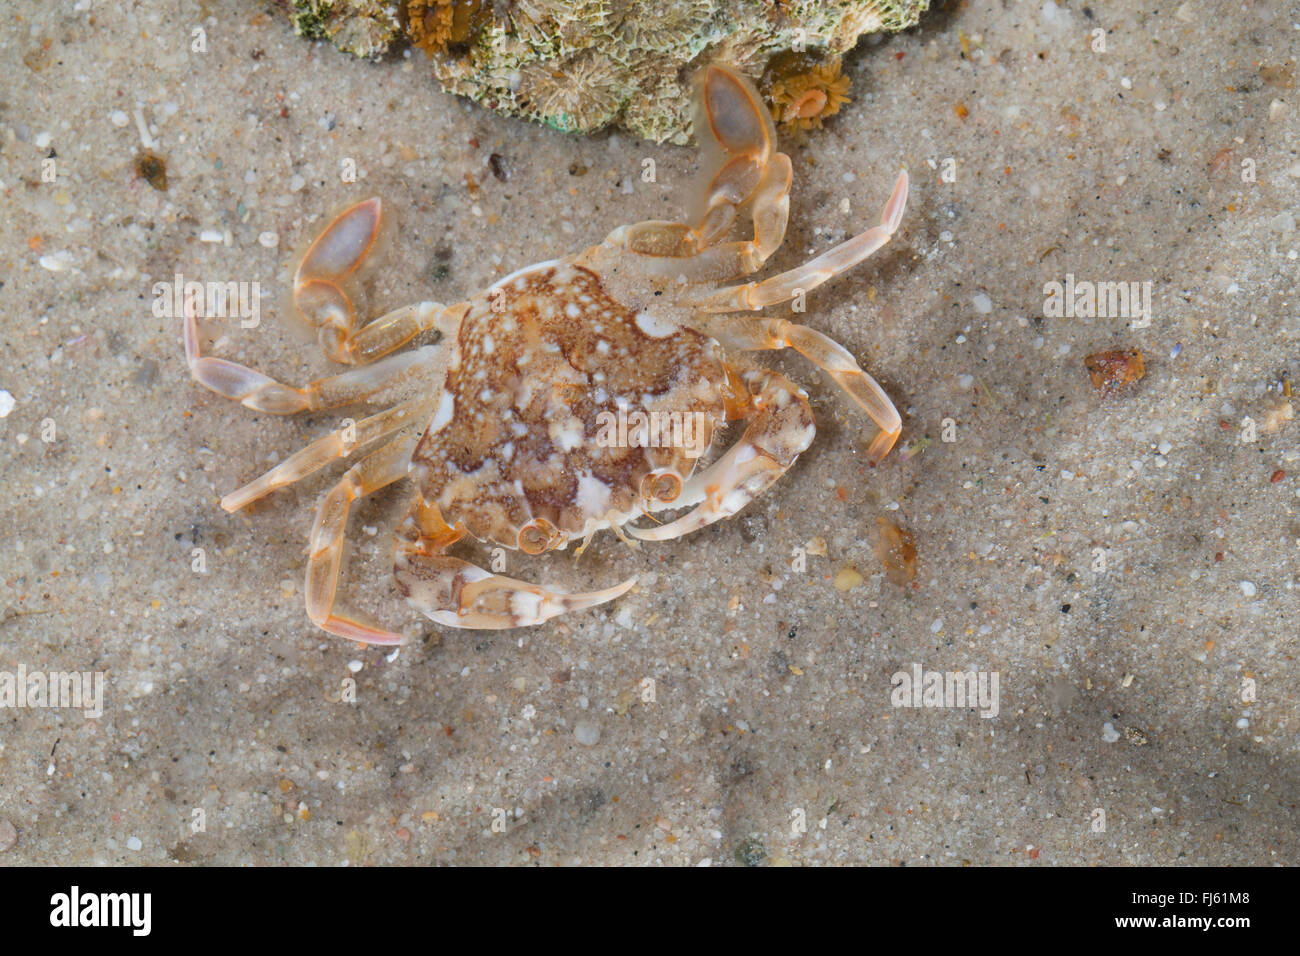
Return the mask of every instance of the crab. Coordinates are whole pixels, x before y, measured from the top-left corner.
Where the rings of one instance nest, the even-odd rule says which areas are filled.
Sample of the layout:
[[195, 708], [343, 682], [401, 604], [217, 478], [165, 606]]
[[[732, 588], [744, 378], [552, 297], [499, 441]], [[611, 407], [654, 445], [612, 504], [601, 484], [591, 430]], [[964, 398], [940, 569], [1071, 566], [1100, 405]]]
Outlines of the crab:
[[[496, 574], [448, 552], [465, 537], [538, 556], [608, 528], [624, 540], [665, 542], [735, 514], [784, 474], [813, 440], [816, 426], [806, 391], [781, 374], [745, 360], [743, 353], [792, 348], [829, 374], [879, 427], [867, 450], [874, 464], [890, 451], [902, 428], [890, 398], [846, 349], [813, 328], [751, 313], [793, 299], [858, 263], [886, 244], [899, 227], [908, 193], [908, 173], [901, 172], [877, 225], [787, 272], [745, 283], [779, 247], [786, 231], [792, 174], [790, 157], [777, 150], [771, 115], [749, 80], [726, 66], [712, 65], [697, 78], [707, 178], [688, 222], [642, 221], [617, 228], [600, 244], [564, 258], [527, 266], [459, 304], [420, 301], [361, 324], [347, 290], [380, 231], [382, 200], [369, 198], [343, 210], [303, 254], [293, 279], [293, 304], [314, 329], [327, 357], [356, 368], [295, 388], [232, 361], [202, 355], [195, 311], [187, 303], [183, 323], [188, 368], [197, 383], [259, 412], [285, 414], [378, 400], [415, 371], [441, 366], [443, 382], [311, 443], [220, 502], [229, 513], [366, 448], [320, 501], [309, 541], [305, 594], [309, 619], [327, 632], [365, 644], [399, 644], [403, 637], [339, 606], [337, 593], [349, 513], [356, 500], [407, 478], [416, 492], [396, 537], [395, 579], [410, 604], [439, 625], [462, 628], [507, 628], [539, 624], [562, 613], [597, 606], [625, 594], [636, 578], [594, 592], [566, 593]], [[695, 468], [720, 426], [743, 420], [744, 434], [706, 467]], [[638, 528], [635, 519], [685, 508], [674, 520]], [[731, 238], [742, 214], [752, 222], [751, 238]], [[397, 351], [435, 332], [435, 343]]]

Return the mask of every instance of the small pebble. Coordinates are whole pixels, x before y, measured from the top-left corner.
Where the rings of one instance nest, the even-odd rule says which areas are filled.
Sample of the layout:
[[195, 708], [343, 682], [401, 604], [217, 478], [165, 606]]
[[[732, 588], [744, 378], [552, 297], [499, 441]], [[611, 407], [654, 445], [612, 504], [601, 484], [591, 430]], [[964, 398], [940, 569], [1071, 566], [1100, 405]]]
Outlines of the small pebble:
[[593, 746], [599, 741], [601, 734], [600, 726], [592, 721], [582, 720], [575, 725], [574, 734], [576, 740], [580, 745], [587, 746]]
[[142, 841], [137, 837], [133, 836], [128, 838], [126, 844], [128, 849], [134, 851], [138, 851], [142, 849]]
[[0, 853], [6, 852], [16, 844], [17, 838], [17, 833], [16, 829], [11, 821], [5, 819], [0, 821]]
[[991, 299], [986, 293], [980, 292], [975, 294], [972, 300], [973, 305], [976, 311], [981, 314], [987, 314], [991, 312], [993, 307]]
[[1296, 217], [1289, 212], [1284, 211], [1271, 219], [1269, 223], [1271, 230], [1286, 234], [1296, 231]]
[[1238, 584], [1243, 594], [1247, 597], [1253, 597], [1256, 593], [1256, 587], [1254, 583], [1248, 580], [1243, 580]]
[[[914, 537], [911, 532], [887, 517], [881, 516], [876, 519], [880, 534], [875, 543], [874, 548], [877, 559], [881, 562], [890, 581], [901, 587], [911, 584], [916, 575], [916, 551]], [[936, 621], [941, 629], [943, 621]]]
[[1093, 387], [1104, 395], [1111, 395], [1141, 380], [1145, 374], [1144, 358], [1140, 348], [1107, 350], [1090, 354], [1085, 357], [1085, 366], [1089, 374]]
[[213, 243], [220, 243], [224, 237], [220, 230], [210, 229], [201, 231], [199, 238], [200, 242]]
[[1121, 735], [1113, 726], [1111, 722], [1106, 722], [1103, 726], [1102, 738], [1105, 743], [1113, 743], [1119, 740]]
[[845, 567], [838, 572], [833, 583], [836, 589], [842, 591], [849, 591], [862, 585], [864, 581], [863, 576], [855, 569], [851, 567]]
[[351, 660], [347, 666], [350, 672], [357, 673], [364, 668], [363, 662], [359, 660]]
[[0, 418], [5, 418], [11, 413], [16, 404], [16, 401], [10, 392], [6, 390], [0, 390]]
[[109, 114], [109, 118], [113, 125], [120, 128], [127, 126], [130, 121], [129, 116], [123, 111], [119, 109], [113, 111]]
[[277, 247], [279, 243], [279, 237], [277, 233], [270, 231], [262, 231], [258, 237], [258, 243], [265, 248], [271, 249]]

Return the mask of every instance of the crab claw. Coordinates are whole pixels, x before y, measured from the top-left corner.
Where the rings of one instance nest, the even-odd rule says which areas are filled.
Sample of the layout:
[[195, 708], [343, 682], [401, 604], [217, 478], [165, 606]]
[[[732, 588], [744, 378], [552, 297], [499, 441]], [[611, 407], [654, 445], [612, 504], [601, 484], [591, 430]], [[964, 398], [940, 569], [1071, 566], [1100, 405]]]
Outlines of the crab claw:
[[566, 612], [594, 607], [619, 597], [635, 584], [636, 579], [632, 578], [612, 587], [592, 592], [560, 593], [501, 576], [489, 575], [484, 578], [467, 584], [461, 592], [458, 627], [499, 628], [538, 624]]
[[748, 442], [741, 442], [734, 446], [708, 470], [689, 482], [681, 496], [688, 501], [703, 499], [695, 508], [673, 521], [650, 528], [627, 527], [627, 532], [637, 539], [651, 541], [671, 540], [700, 529], [720, 519], [733, 516], [781, 476], [785, 468]]
[[632, 578], [612, 587], [596, 591], [577, 593], [555, 592], [534, 584], [490, 573], [465, 561], [442, 554], [425, 553], [417, 543], [399, 547], [395, 568], [396, 583], [410, 603], [435, 622], [449, 627], [479, 629], [501, 629], [540, 624], [562, 613], [594, 607], [619, 597], [632, 587], [636, 580]]
[[627, 527], [628, 533], [641, 540], [660, 541], [677, 538], [737, 513], [787, 471], [802, 452], [810, 445], [815, 433], [815, 425], [806, 393], [787, 379], [774, 372], [750, 372], [745, 375], [754, 391], [749, 403], [755, 412], [742, 438], [708, 468], [690, 478], [673, 502], [683, 507], [695, 505], [693, 509], [672, 522], [649, 528]]
[[635, 577], [603, 590], [574, 593], [560, 593], [513, 579], [479, 571], [482, 576], [469, 580], [469, 575], [460, 593], [458, 610], [425, 612], [435, 622], [454, 627], [497, 629], [540, 624], [562, 613], [594, 607], [619, 597], [635, 584]]

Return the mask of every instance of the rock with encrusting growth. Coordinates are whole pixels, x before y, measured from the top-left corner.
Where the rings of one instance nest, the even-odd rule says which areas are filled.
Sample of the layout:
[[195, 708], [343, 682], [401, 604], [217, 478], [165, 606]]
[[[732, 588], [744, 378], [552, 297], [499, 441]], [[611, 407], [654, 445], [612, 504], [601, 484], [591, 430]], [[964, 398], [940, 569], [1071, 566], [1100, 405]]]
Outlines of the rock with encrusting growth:
[[362, 57], [377, 58], [386, 52], [392, 44], [400, 42], [404, 35], [398, 13], [398, 5], [384, 0], [294, 0], [290, 16], [295, 31], [298, 35], [313, 39], [327, 40], [340, 49]]
[[691, 78], [700, 64], [715, 61], [729, 63], [759, 82], [779, 121], [802, 129], [818, 125], [848, 100], [848, 80], [840, 75], [840, 57], [864, 34], [909, 28], [928, 9], [930, 0], [592, 0], [404, 0], [399, 4], [377, 0], [293, 0], [291, 18], [296, 32], [360, 56], [376, 58], [404, 41], [427, 52], [442, 87], [507, 115], [522, 116], [567, 132], [589, 132], [615, 124], [656, 142], [689, 143], [692, 126]]

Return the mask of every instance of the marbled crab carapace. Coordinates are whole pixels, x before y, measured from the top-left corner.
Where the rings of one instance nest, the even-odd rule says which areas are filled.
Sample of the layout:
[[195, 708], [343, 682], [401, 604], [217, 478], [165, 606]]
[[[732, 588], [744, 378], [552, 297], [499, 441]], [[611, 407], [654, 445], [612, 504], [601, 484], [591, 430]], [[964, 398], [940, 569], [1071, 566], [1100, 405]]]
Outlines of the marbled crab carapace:
[[[752, 313], [792, 299], [856, 264], [887, 243], [899, 226], [908, 193], [908, 175], [901, 173], [877, 225], [788, 272], [745, 283], [780, 246], [787, 227], [792, 162], [777, 150], [771, 115], [748, 80], [724, 66], [709, 66], [698, 80], [707, 181], [686, 222], [645, 221], [621, 227], [584, 252], [526, 267], [457, 305], [421, 301], [361, 324], [345, 289], [376, 241], [382, 218], [380, 199], [368, 199], [343, 210], [305, 251], [294, 276], [294, 305], [315, 329], [327, 357], [355, 368], [295, 389], [246, 366], [202, 354], [195, 310], [186, 307], [183, 333], [191, 375], [211, 390], [261, 412], [287, 414], [374, 400], [415, 371], [435, 364], [444, 370], [443, 384], [328, 434], [221, 501], [230, 513], [339, 459], [363, 452], [319, 503], [310, 539], [305, 591], [308, 617], [326, 631], [363, 643], [394, 644], [403, 637], [342, 608], [335, 602], [349, 514], [355, 500], [407, 478], [414, 487], [413, 503], [398, 532], [395, 573], [399, 589], [413, 606], [437, 623], [453, 627], [503, 628], [538, 624], [563, 612], [598, 605], [624, 594], [636, 579], [588, 593], [564, 593], [488, 571], [448, 552], [465, 536], [535, 556], [610, 528], [618, 537], [663, 542], [735, 514], [780, 477], [814, 438], [815, 424], [806, 392], [784, 376], [747, 360], [744, 353], [791, 347], [831, 375], [880, 429], [868, 449], [873, 462], [888, 454], [902, 429], [899, 415], [882, 389], [843, 347], [812, 328]], [[720, 426], [738, 420], [744, 430], [727, 450], [696, 468]], [[674, 519], [640, 528], [631, 522], [666, 510], [682, 510]], [[442, 333], [436, 343], [398, 351], [432, 330]], [[752, 223], [750, 238], [732, 238], [742, 218]]]

